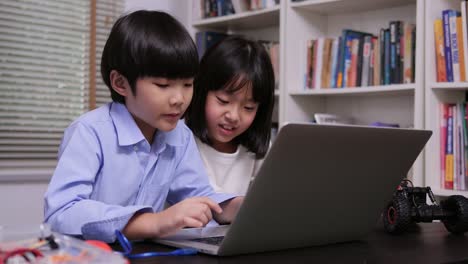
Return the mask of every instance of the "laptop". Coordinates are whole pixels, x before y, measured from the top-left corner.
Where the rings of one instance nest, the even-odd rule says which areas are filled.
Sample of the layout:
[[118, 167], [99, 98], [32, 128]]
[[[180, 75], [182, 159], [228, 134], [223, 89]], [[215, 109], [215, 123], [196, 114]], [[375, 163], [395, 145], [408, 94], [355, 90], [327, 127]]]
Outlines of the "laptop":
[[269, 151], [255, 179], [250, 186], [243, 203], [234, 221], [229, 226], [207, 227], [199, 229], [194, 228], [184, 229], [173, 237], [154, 240], [159, 243], [176, 247], [188, 247], [197, 249], [202, 253], [224, 256], [311, 246], [358, 240], [364, 238], [375, 226], [385, 205], [391, 198], [401, 180], [406, 177], [409, 170], [433, 132], [424, 130], [338, 125], [325, 125], [289, 123], [281, 129]]

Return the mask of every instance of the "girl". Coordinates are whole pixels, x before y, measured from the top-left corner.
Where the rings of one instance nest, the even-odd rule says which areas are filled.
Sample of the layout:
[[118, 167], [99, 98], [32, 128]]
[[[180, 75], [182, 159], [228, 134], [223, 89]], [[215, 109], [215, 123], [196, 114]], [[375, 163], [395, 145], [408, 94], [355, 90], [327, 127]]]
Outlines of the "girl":
[[267, 52], [261, 44], [239, 37], [228, 37], [207, 51], [201, 61], [199, 73], [194, 82], [194, 94], [192, 102], [187, 111], [186, 122], [196, 136], [196, 142], [208, 173], [211, 184], [217, 192], [229, 192], [241, 194], [245, 194], [252, 178], [260, 167], [263, 158], [268, 150], [270, 137], [272, 111], [274, 103], [274, 74], [271, 62]]

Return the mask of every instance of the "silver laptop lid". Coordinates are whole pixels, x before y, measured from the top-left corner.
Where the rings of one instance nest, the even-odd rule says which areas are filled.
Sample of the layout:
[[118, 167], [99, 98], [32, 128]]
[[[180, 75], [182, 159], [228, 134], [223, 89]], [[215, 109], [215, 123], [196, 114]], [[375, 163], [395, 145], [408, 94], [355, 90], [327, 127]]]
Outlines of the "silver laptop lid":
[[230, 255], [349, 241], [361, 238], [374, 227], [384, 205], [391, 197], [400, 180], [404, 178], [431, 135], [431, 131], [388, 128], [349, 126], [333, 126], [306, 124], [288, 124], [281, 129], [245, 199], [244, 203], [226, 236], [219, 250], [218, 255]]

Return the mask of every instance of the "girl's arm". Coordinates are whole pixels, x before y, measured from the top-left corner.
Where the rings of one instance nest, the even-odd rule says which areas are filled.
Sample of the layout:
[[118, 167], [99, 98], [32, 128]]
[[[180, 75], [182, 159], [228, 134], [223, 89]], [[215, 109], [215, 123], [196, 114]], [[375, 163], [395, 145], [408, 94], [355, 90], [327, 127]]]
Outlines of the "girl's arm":
[[223, 209], [222, 213], [217, 213], [215, 212], [213, 216], [216, 221], [221, 224], [228, 224], [232, 222], [235, 218], [239, 209], [243, 202], [244, 198], [244, 196], [239, 196], [232, 199], [220, 203], [221, 208]]

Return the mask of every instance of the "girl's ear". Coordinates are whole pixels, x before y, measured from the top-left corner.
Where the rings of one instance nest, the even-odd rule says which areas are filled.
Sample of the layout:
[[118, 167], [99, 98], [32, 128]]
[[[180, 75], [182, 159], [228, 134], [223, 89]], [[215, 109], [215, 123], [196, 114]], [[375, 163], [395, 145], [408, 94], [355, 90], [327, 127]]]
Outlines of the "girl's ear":
[[116, 70], [112, 70], [110, 74], [110, 83], [112, 87], [113, 90], [122, 96], [125, 97], [131, 94], [132, 94], [130, 86], [126, 78], [118, 72]]

